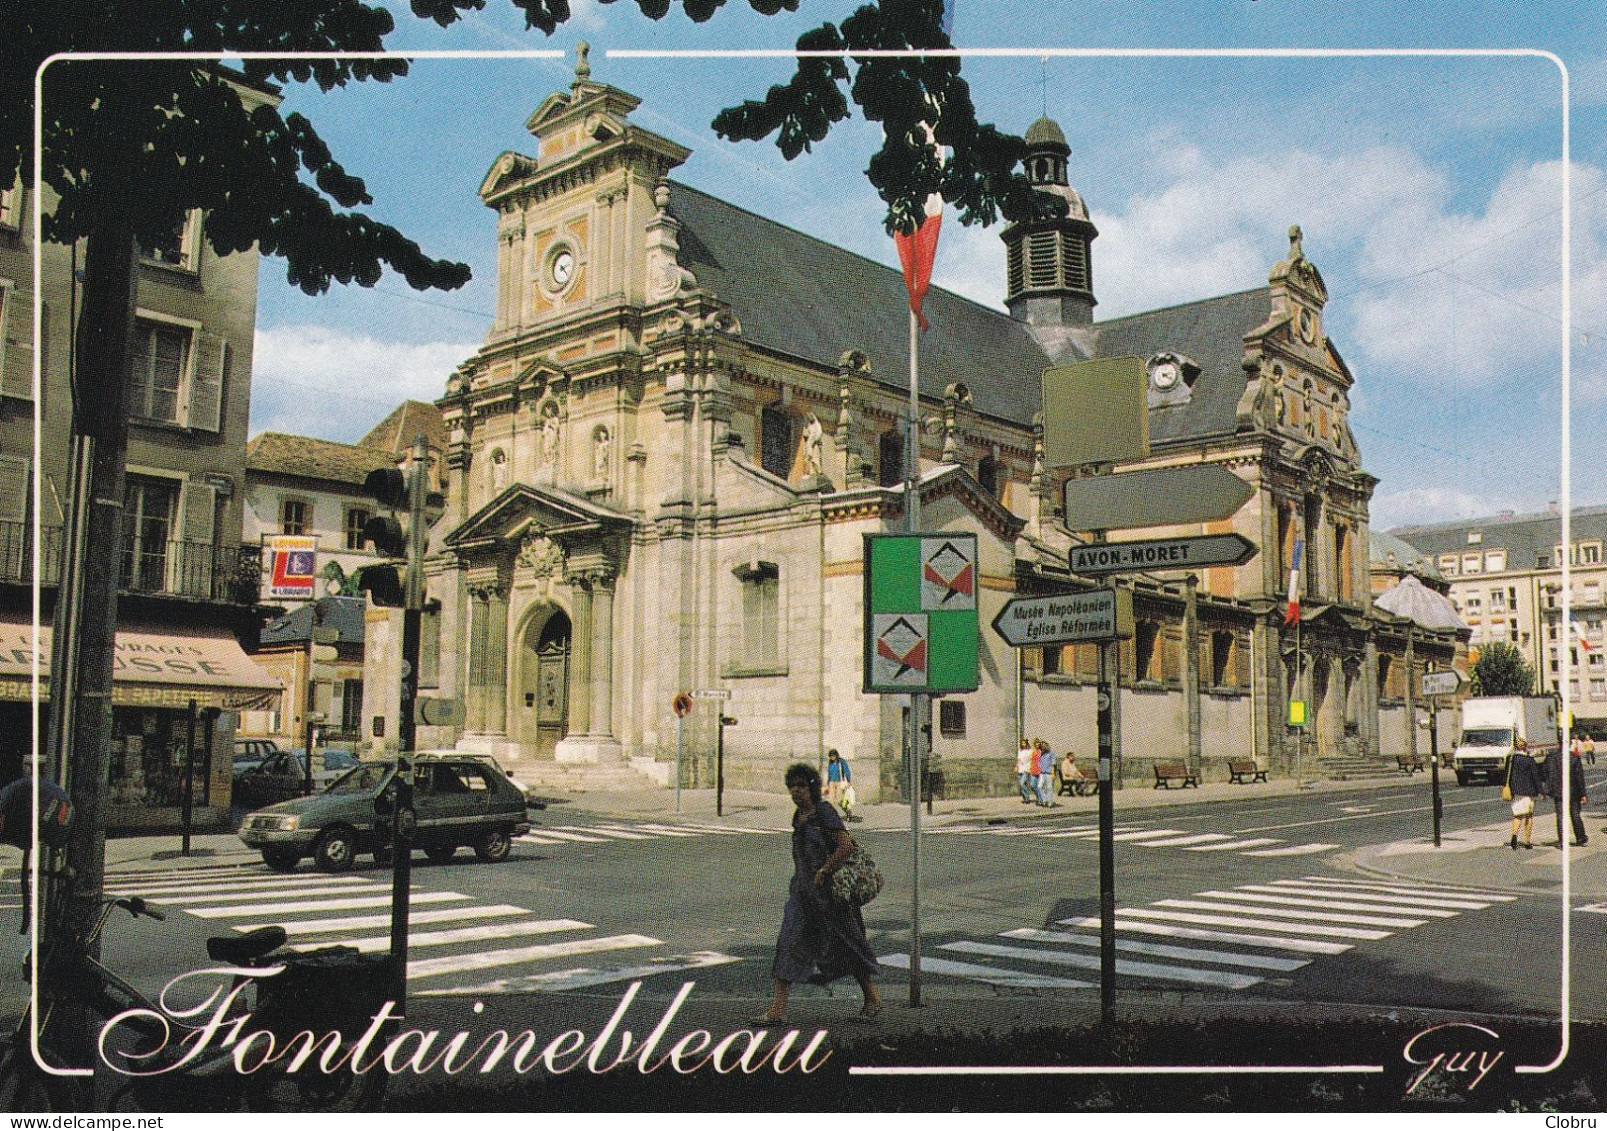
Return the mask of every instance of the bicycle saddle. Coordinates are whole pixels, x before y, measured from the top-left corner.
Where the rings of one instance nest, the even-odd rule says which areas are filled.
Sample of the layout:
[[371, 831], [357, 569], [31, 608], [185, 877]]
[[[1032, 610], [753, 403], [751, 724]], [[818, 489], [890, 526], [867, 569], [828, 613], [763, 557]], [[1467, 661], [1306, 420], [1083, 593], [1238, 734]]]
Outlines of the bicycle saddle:
[[287, 939], [287, 932], [280, 926], [265, 926], [238, 936], [220, 936], [207, 939], [207, 950], [209, 957], [215, 961], [237, 966], [265, 956], [283, 945]]

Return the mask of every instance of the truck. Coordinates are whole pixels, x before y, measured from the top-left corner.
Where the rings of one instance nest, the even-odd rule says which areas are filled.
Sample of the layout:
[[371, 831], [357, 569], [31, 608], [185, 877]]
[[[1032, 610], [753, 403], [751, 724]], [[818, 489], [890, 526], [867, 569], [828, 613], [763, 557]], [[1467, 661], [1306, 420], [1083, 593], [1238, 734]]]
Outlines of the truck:
[[1461, 736], [1454, 749], [1453, 760], [1458, 783], [1466, 787], [1477, 777], [1489, 782], [1503, 781], [1516, 738], [1525, 738], [1531, 756], [1540, 761], [1560, 750], [1557, 700], [1551, 696], [1468, 697], [1461, 705]]

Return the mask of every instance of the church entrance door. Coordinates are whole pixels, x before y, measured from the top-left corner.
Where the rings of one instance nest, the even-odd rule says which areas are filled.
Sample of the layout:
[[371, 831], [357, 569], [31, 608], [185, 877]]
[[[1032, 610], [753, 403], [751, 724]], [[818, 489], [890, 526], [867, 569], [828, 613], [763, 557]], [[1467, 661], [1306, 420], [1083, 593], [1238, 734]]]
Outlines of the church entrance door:
[[534, 618], [527, 629], [521, 648], [521, 680], [518, 703], [518, 741], [537, 758], [553, 758], [556, 745], [567, 733], [569, 659], [571, 647], [571, 622], [563, 611], [555, 609], [544, 619]]

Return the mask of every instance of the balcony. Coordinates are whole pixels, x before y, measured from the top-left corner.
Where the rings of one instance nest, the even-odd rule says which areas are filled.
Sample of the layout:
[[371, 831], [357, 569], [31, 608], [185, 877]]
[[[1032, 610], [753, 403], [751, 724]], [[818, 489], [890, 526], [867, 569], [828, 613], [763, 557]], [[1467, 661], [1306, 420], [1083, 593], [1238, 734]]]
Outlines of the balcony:
[[[34, 531], [31, 523], [17, 522], [0, 522], [0, 584], [29, 585], [34, 579]], [[40, 541], [41, 584], [45, 586], [59, 585], [63, 527], [42, 527]]]
[[176, 541], [148, 543], [125, 538], [121, 555], [119, 586], [120, 592], [182, 597], [205, 601], [249, 605], [256, 602], [261, 583], [261, 549], [257, 545], [218, 546], [208, 543]]

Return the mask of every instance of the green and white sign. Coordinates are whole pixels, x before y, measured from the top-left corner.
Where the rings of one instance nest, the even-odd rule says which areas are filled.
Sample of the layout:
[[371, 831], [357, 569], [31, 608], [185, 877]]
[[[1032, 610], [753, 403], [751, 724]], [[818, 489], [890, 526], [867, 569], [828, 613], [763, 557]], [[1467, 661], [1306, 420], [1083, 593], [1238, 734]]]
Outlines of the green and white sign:
[[974, 691], [979, 687], [977, 590], [978, 572], [976, 535], [966, 534], [916, 533], [901, 535], [866, 535], [864, 555], [865, 601], [864, 691], [868, 693], [941, 693]]

